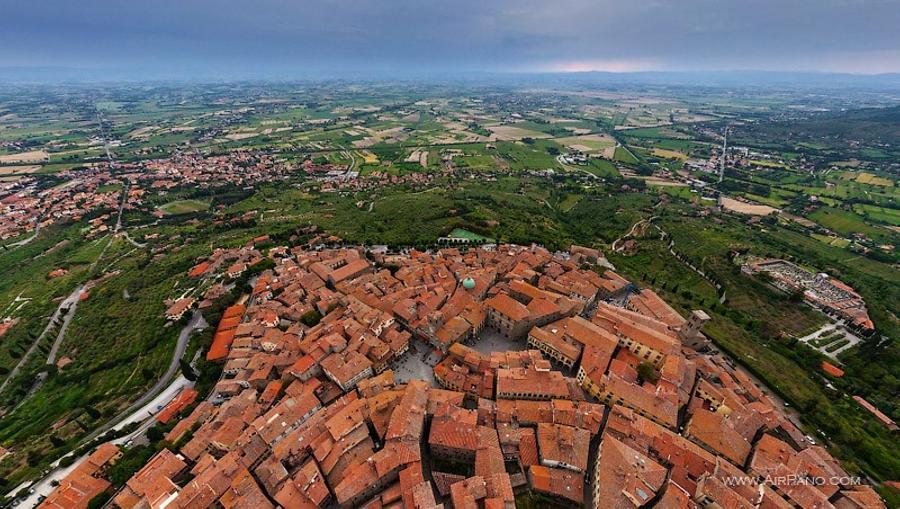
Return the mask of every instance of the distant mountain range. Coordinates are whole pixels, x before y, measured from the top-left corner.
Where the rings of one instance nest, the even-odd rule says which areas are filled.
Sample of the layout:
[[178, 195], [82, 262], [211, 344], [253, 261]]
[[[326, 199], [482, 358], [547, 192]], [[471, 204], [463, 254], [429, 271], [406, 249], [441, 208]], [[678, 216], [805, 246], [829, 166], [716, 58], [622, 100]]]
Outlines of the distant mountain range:
[[218, 69], [201, 66], [194, 68], [87, 68], [56, 66], [0, 66], [0, 83], [34, 83], [47, 84], [160, 81], [195, 82], [260, 81], [318, 81], [332, 79], [390, 81], [394, 80], [492, 82], [503, 84], [531, 82], [547, 83], [611, 85], [640, 84], [663, 86], [768, 86], [841, 88], [845, 87], [900, 91], [900, 72], [870, 75], [821, 72], [792, 72], [745, 70], [723, 71], [656, 71], [615, 73], [610, 72], [539, 73], [424, 71], [337, 71], [306, 69]]

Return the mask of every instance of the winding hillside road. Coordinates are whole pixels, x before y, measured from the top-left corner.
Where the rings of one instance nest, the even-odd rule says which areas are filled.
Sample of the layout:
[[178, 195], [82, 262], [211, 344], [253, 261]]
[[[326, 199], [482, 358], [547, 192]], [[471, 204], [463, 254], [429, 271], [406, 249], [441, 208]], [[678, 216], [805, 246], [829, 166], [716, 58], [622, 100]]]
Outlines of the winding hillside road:
[[170, 382], [180, 367], [179, 363], [185, 352], [191, 336], [195, 330], [201, 330], [209, 326], [199, 311], [195, 310], [190, 320], [180, 331], [172, 357], [166, 372], [152, 387], [136, 400], [125, 410], [105, 425], [99, 428], [86, 437], [83, 441], [89, 441], [103, 433], [109, 429], [114, 428], [133, 414], [142, 412], [144, 406], [158, 395]]
[[[43, 340], [50, 332], [57, 320], [65, 313], [66, 315], [64, 319], [67, 325], [74, 313], [74, 308], [85, 285], [80, 285], [67, 297], [62, 301], [51, 316], [47, 325], [39, 336], [35, 340], [16, 365], [10, 372], [4, 381], [0, 385], [0, 394], [4, 391], [10, 381], [14, 379], [23, 365], [25, 364]], [[60, 334], [62, 334], [63, 328]]]
[[[200, 330], [209, 326], [199, 311], [195, 311], [190, 320], [180, 331], [170, 364], [165, 374], [146, 392], [125, 410], [107, 423], [97, 429], [82, 440], [82, 444], [90, 441], [111, 429], [119, 430], [133, 423], [144, 423], [134, 431], [110, 442], [121, 445], [142, 434], [153, 424], [152, 418], [160, 407], [168, 403], [182, 390], [194, 385], [180, 374], [174, 376], [180, 368], [179, 362], [185, 352], [191, 336], [195, 330]], [[35, 507], [41, 496], [47, 497], [55, 488], [54, 481], [58, 482], [71, 472], [87, 455], [77, 458], [69, 467], [59, 467], [61, 459], [73, 454], [70, 452], [50, 464], [51, 471], [29, 486], [34, 492], [20, 500], [21, 507]], [[24, 483], [8, 493], [6, 497], [12, 497], [29, 484]]]

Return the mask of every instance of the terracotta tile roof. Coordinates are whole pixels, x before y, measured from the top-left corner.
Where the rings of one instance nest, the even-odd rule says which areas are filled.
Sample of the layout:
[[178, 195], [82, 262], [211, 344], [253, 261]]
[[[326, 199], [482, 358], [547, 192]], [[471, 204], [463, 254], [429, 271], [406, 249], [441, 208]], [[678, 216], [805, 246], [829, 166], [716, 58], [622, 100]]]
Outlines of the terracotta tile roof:
[[663, 494], [654, 506], [655, 509], [693, 509], [697, 508], [696, 503], [691, 499], [691, 495], [683, 488], [669, 479], [663, 488]]
[[169, 422], [183, 410], [192, 404], [196, 399], [198, 395], [197, 391], [189, 388], [183, 390], [174, 398], [158, 413], [156, 417], [157, 421], [164, 424]]
[[755, 509], [755, 506], [746, 499], [730, 488], [717, 478], [707, 475], [698, 481], [695, 497], [702, 504], [714, 504], [725, 509]]
[[441, 417], [432, 419], [428, 442], [430, 446], [439, 450], [448, 449], [463, 454], [470, 454], [474, 457], [478, 442], [477, 441], [476, 426], [474, 422], [462, 422], [450, 417]]
[[106, 490], [111, 486], [108, 481], [92, 477], [79, 472], [74, 472], [62, 480], [60, 484], [40, 505], [40, 509], [86, 509], [90, 500]]
[[868, 411], [884, 426], [892, 430], [896, 430], [898, 427], [896, 423], [889, 417], [863, 398], [859, 396], [853, 396], [853, 399], [861, 406]]
[[136, 505], [143, 498], [149, 506], [154, 508], [159, 507], [178, 493], [179, 489], [172, 481], [174, 477], [187, 468], [187, 464], [183, 461], [183, 457], [174, 454], [167, 449], [162, 449], [144, 466], [128, 480], [125, 487], [115, 498], [115, 503], [121, 507], [131, 507], [130, 501], [134, 501]]
[[672, 327], [679, 327], [685, 322], [684, 318], [653, 291], [649, 289], [644, 289], [639, 292], [634, 293], [629, 297], [628, 304], [634, 307], [637, 311], [652, 317]]
[[356, 276], [369, 269], [370, 269], [371, 265], [366, 259], [358, 259], [348, 263], [342, 267], [330, 273], [328, 277], [332, 282], [337, 283]]
[[495, 429], [484, 426], [478, 426], [477, 431], [478, 447], [475, 458], [475, 475], [486, 477], [496, 474], [505, 473], [504, 460], [500, 446], [499, 438]]
[[738, 433], [728, 424], [729, 418], [721, 414], [699, 408], [694, 412], [685, 428], [685, 434], [697, 440], [723, 456], [739, 466], [743, 466], [752, 449], [752, 444]]
[[165, 313], [167, 318], [176, 318], [181, 316], [192, 307], [196, 300], [191, 297], [185, 297], [177, 300], [169, 307]]
[[627, 406], [635, 408], [662, 424], [672, 428], [677, 425], [678, 403], [677, 394], [663, 392], [652, 386], [644, 386], [628, 380], [618, 375], [611, 370], [609, 374], [605, 375], [601, 380], [601, 384], [604, 390], [612, 394], [612, 401], [620, 401]]
[[454, 509], [479, 509], [478, 501], [484, 499], [487, 495], [486, 483], [483, 477], [479, 476], [474, 476], [453, 484], [450, 488], [452, 505]]
[[523, 468], [539, 464], [539, 459], [537, 445], [537, 441], [534, 429], [530, 428], [523, 428], [521, 431], [519, 446], [519, 461]]
[[653, 498], [663, 485], [666, 479], [667, 470], [646, 455], [632, 448], [605, 432], [598, 450], [598, 461], [595, 481], [601, 499], [611, 507], [641, 507]]
[[821, 369], [828, 374], [837, 378], [844, 377], [844, 371], [840, 368], [834, 365], [827, 361], [822, 361]]
[[583, 503], [584, 483], [582, 474], [574, 472], [570, 470], [553, 468], [537, 465], [533, 465], [528, 468], [528, 473], [532, 489], [539, 492], [546, 493], [567, 499], [579, 505]]
[[537, 431], [538, 448], [542, 465], [553, 467], [565, 468], [583, 472], [587, 469], [588, 453], [590, 442], [590, 432], [575, 427], [556, 424], [539, 423]]
[[[402, 500], [402, 507], [413, 509], [430, 509], [439, 507], [436, 503], [430, 483], [424, 479], [421, 463], [415, 462], [406, 466], [399, 474], [399, 489]], [[440, 474], [436, 471], [433, 475], [436, 481]]]
[[[447, 473], [446, 472], [432, 471], [432, 479], [434, 482], [436, 490], [441, 497], [446, 497], [450, 495], [452, 485], [466, 479], [464, 475]], [[401, 470], [401, 481], [402, 483], [403, 472]]]
[[372, 363], [368, 358], [356, 351], [350, 351], [339, 353], [333, 353], [321, 361], [322, 369], [337, 383], [342, 386], [345, 390], [349, 388], [350, 381], [365, 371], [371, 369]]
[[841, 494], [843, 498], [836, 501], [834, 506], [840, 509], [883, 509], [887, 507], [878, 494], [870, 486], [860, 485], [844, 491]]
[[568, 387], [565, 379], [561, 373], [557, 371], [541, 370], [525, 368], [516, 368], [512, 369], [497, 369], [497, 398], [514, 398], [518, 395], [533, 395], [531, 396], [519, 396], [537, 399], [567, 399], [569, 395]]
[[323, 506], [330, 497], [330, 492], [320, 469], [314, 460], [310, 459], [304, 463], [302, 467], [295, 472], [289, 481], [285, 482], [273, 498], [285, 509], [310, 509]]
[[417, 442], [421, 439], [428, 397], [428, 383], [420, 380], [416, 380], [408, 382], [404, 395], [391, 416], [385, 440], [392, 440], [408, 438]]
[[501, 293], [483, 302], [485, 307], [493, 310], [513, 321], [522, 321], [528, 319], [531, 315], [527, 307], [505, 294]]
[[189, 271], [188, 276], [194, 278], [199, 277], [206, 273], [210, 266], [210, 264], [204, 261], [200, 263], [195, 266]]
[[220, 497], [218, 502], [226, 509], [270, 509], [274, 507], [249, 472], [243, 467], [239, 472], [237, 476], [233, 477], [230, 485]]

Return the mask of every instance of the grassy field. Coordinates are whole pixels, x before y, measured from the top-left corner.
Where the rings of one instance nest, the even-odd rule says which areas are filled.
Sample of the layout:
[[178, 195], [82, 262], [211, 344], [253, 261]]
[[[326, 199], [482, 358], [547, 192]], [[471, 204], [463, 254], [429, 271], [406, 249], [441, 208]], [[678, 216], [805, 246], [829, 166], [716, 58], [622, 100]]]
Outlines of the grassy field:
[[558, 144], [551, 140], [534, 140], [532, 144], [505, 142], [499, 142], [496, 144], [497, 148], [497, 153], [508, 162], [511, 169], [524, 170], [538, 170], [559, 168], [559, 164], [556, 160], [552, 150], [560, 151], [562, 147]]
[[[1, 254], [5, 262], [36, 253], [51, 253], [34, 258], [26, 272], [28, 293], [16, 288], [17, 278], [6, 275], [1, 279], [8, 289], [6, 295], [67, 295], [78, 282], [115, 270], [122, 271], [92, 289], [89, 298], [81, 303], [61, 345], [60, 356], [68, 356], [74, 361], [60, 371], [53, 370], [41, 388], [27, 399], [23, 398], [38, 371], [43, 369], [52, 335], [40, 346], [0, 398], [4, 407], [18, 406], [17, 410], [0, 421], [0, 442], [6, 446], [15, 445], [15, 452], [0, 463], [0, 476], [12, 483], [41, 469], [44, 458], [54, 459], [74, 444], [94, 426], [118, 412], [161, 374], [168, 362], [176, 330], [163, 327], [163, 299], [169, 296], [173, 283], [193, 261], [196, 251], [188, 245], [180, 255], [167, 257], [163, 262], [150, 263], [149, 256], [122, 239], [116, 239], [103, 251], [109, 237], [87, 241], [77, 238], [78, 227], [48, 232], [37, 241], [18, 250]], [[8, 334], [3, 343], [4, 354], [14, 356], [3, 364], [9, 366], [21, 356], [21, 348], [32, 341], [47, 321], [41, 317], [50, 313], [47, 304], [56, 307], [49, 298], [30, 303], [17, 313], [22, 319]], [[45, 268], [64, 265], [70, 269], [69, 275], [40, 284]], [[88, 272], [89, 264], [97, 260], [95, 272]], [[57, 430], [51, 433], [47, 431], [55, 423]], [[61, 241], [69, 242], [63, 247], [58, 247]]]
[[452, 238], [464, 239], [472, 241], [481, 242], [490, 242], [494, 240], [479, 234], [469, 231], [462, 228], [455, 228], [446, 236]]
[[891, 226], [900, 226], [900, 210], [893, 208], [881, 207], [865, 204], [854, 204], [854, 211], [866, 219], [882, 223]]
[[828, 207], [822, 207], [808, 215], [810, 219], [842, 235], [851, 235], [857, 233], [862, 233], [876, 240], [886, 240], [891, 236], [891, 232], [883, 228], [873, 226], [868, 224], [858, 214], [844, 210]]
[[635, 164], [639, 161], [624, 147], [616, 147], [614, 156], [614, 160], [629, 164]]
[[208, 209], [210, 204], [208, 201], [191, 199], [189, 200], [178, 200], [167, 203], [158, 207], [159, 210], [170, 215], [177, 215], [203, 211]]

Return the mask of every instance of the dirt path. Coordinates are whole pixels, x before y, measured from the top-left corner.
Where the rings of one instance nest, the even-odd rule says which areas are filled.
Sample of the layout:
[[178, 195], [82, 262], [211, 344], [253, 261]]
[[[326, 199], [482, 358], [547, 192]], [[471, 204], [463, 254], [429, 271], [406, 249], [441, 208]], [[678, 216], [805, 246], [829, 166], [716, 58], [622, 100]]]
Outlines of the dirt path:
[[658, 216], [653, 216], [648, 219], [642, 219], [635, 223], [629, 231], [625, 234], [616, 240], [612, 242], [611, 249], [615, 252], [619, 252], [620, 249], [617, 244], [635, 235], [638, 228], [642, 227], [643, 224], [647, 223], [651, 223]]

